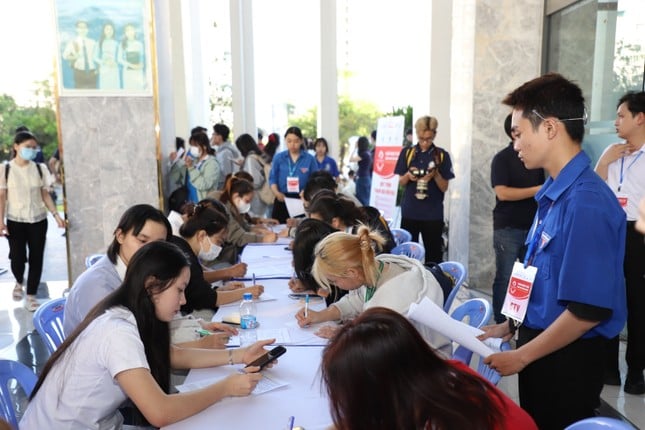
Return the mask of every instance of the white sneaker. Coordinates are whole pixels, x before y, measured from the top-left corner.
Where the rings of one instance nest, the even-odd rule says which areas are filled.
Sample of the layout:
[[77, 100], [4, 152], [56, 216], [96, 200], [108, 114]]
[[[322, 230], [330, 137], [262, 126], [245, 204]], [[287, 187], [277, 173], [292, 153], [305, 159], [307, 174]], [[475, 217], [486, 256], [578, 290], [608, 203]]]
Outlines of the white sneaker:
[[40, 305], [36, 298], [36, 296], [31, 295], [27, 295], [25, 301], [25, 309], [30, 312], [34, 312], [38, 309]]
[[16, 283], [13, 290], [13, 296], [14, 300], [20, 300], [22, 299], [24, 295], [24, 291], [23, 286], [19, 283], [16, 282]]

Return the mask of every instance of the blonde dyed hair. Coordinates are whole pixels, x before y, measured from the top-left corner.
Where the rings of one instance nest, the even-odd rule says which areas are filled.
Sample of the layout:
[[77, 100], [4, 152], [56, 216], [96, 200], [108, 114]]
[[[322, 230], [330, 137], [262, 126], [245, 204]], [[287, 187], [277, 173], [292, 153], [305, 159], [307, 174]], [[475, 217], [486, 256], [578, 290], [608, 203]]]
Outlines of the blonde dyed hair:
[[421, 135], [424, 132], [430, 130], [436, 130], [438, 126], [438, 121], [435, 117], [429, 116], [423, 116], [416, 120], [415, 128], [417, 136]]
[[328, 276], [344, 277], [348, 269], [357, 268], [363, 271], [366, 285], [375, 287], [378, 275], [378, 271], [375, 256], [375, 248], [380, 250], [386, 241], [377, 231], [371, 230], [368, 226], [361, 224], [355, 235], [343, 232], [335, 232], [322, 239], [316, 246], [314, 252], [315, 259], [312, 268], [312, 274], [317, 283], [328, 290], [332, 287]]

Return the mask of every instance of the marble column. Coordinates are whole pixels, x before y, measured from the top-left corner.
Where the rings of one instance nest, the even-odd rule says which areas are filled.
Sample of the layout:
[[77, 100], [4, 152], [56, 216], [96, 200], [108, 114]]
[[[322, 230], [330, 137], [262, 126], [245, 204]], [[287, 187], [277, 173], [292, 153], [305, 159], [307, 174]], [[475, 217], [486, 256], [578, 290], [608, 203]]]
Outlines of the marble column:
[[453, 51], [452, 96], [452, 151], [457, 177], [450, 185], [449, 197], [451, 202], [450, 223], [449, 258], [467, 263], [469, 270], [469, 286], [490, 291], [494, 274], [494, 255], [492, 245], [492, 210], [496, 201], [490, 183], [490, 163], [495, 153], [503, 148], [509, 141], [503, 130], [503, 121], [510, 109], [500, 103], [506, 94], [524, 82], [540, 75], [542, 59], [542, 39], [544, 16], [544, 0], [455, 0], [453, 16]]

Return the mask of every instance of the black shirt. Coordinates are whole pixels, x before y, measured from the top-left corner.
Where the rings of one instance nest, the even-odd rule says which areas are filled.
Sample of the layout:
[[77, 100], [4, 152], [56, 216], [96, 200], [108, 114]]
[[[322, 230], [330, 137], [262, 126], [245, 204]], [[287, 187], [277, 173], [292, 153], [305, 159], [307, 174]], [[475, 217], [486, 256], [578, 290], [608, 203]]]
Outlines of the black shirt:
[[178, 246], [188, 257], [190, 261], [190, 280], [185, 290], [186, 304], [181, 307], [182, 314], [187, 314], [191, 313], [195, 310], [206, 309], [210, 309], [217, 311], [218, 307], [215, 305], [217, 300], [217, 294], [216, 289], [212, 288], [211, 284], [204, 279], [203, 270], [197, 257], [186, 240], [177, 236], [172, 236], [170, 241]]
[[[491, 182], [493, 187], [500, 185], [516, 188], [526, 188], [544, 184], [545, 179], [544, 170], [540, 169], [527, 169], [514, 150], [512, 141], [507, 147], [496, 154], [491, 163]], [[500, 201], [496, 196], [496, 205], [493, 211], [494, 229], [500, 229], [508, 227], [526, 230], [530, 229], [538, 205], [533, 197], [516, 201]]]

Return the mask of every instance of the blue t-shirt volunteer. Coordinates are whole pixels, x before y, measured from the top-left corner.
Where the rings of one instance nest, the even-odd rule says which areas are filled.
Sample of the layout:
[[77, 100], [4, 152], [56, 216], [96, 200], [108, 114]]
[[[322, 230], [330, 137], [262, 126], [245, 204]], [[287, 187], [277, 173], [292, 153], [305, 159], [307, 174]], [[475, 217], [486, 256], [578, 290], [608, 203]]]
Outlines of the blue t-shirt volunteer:
[[272, 162], [272, 166], [269, 178], [270, 185], [277, 184], [279, 191], [284, 194], [294, 194], [292, 193], [287, 193], [287, 177], [296, 176], [299, 178], [299, 191], [303, 190], [311, 173], [317, 170], [317, 165], [314, 157], [305, 151], [301, 151], [297, 160], [293, 162], [289, 154], [288, 149], [275, 155]]
[[569, 302], [581, 303], [612, 310], [612, 316], [586, 333], [583, 338], [598, 336], [612, 338], [620, 332], [626, 321], [626, 302], [623, 271], [623, 262], [626, 224], [624, 213], [610, 189], [590, 167], [590, 158], [582, 150], [561, 171], [555, 180], [549, 178], [537, 194], [538, 210], [526, 242], [529, 248], [535, 248], [529, 259], [538, 270], [531, 294], [524, 325], [533, 329], [545, 329], [555, 321], [566, 308]]

